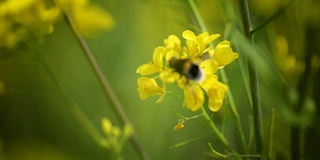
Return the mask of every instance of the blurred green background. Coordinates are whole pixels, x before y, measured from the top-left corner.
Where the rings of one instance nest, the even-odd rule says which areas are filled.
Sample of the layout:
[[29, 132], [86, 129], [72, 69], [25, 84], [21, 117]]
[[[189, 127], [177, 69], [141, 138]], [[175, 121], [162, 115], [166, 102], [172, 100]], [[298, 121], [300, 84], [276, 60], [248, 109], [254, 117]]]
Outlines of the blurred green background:
[[[0, 96], [0, 159], [84, 159], [111, 159], [110, 153], [99, 146], [78, 117], [76, 106], [102, 135], [101, 123], [102, 117], [108, 117], [114, 125], [124, 127], [122, 123], [103, 90], [89, 62], [66, 20], [62, 18], [55, 26], [54, 32], [44, 37], [38, 45], [30, 50], [21, 50], [7, 54], [3, 54], [0, 58], [0, 80], [5, 84], [5, 93]], [[90, 48], [124, 108], [144, 149], [150, 159], [160, 160], [167, 159], [212, 159], [208, 142], [212, 143], [215, 148], [223, 152], [224, 150], [214, 135], [206, 136], [212, 132], [203, 118], [199, 118], [186, 122], [183, 130], [173, 131], [173, 127], [177, 124], [179, 117], [170, 111], [173, 110], [185, 116], [193, 116], [200, 113], [194, 113], [182, 107], [183, 98], [167, 95], [162, 103], [154, 104], [158, 97], [153, 97], [144, 101], [140, 100], [137, 90], [137, 80], [139, 76], [136, 72], [137, 67], [151, 59], [154, 48], [163, 44], [163, 40], [171, 34], [175, 34], [181, 38], [181, 33], [187, 29], [194, 29], [196, 24], [188, 5], [184, 0], [163, 0], [159, 1], [147, 0], [95, 0], [94, 3], [98, 4], [111, 14], [115, 22], [115, 27], [111, 30], [95, 36], [87, 38]], [[208, 0], [200, 0], [196, 3], [208, 27], [210, 34], [217, 33], [222, 34], [221, 40], [234, 37], [229, 35], [233, 33], [227, 25], [240, 23], [239, 15], [238, 11], [219, 7], [216, 2]], [[240, 53], [240, 59], [226, 68], [230, 86], [242, 120], [243, 129], [247, 139], [249, 134], [249, 117], [251, 110], [248, 97], [245, 93], [246, 78], [242, 78], [239, 66], [246, 60], [241, 60], [242, 54], [235, 45], [235, 50]], [[268, 131], [271, 108], [278, 104], [283, 104], [281, 97], [277, 97], [284, 88], [278, 88], [281, 84], [274, 85], [274, 90], [269, 87], [275, 84], [273, 79], [262, 79], [262, 97], [266, 131]], [[281, 116], [275, 125], [275, 148], [280, 153], [279, 159], [289, 159], [289, 138], [290, 126]], [[230, 115], [226, 117], [230, 110], [225, 107], [213, 116], [219, 128], [223, 124], [225, 134], [233, 145], [239, 147], [239, 138], [235, 133], [235, 123]], [[270, 41], [266, 38], [270, 30], [263, 29], [257, 37], [258, 50], [265, 49], [269, 52], [273, 47], [267, 47]], [[257, 24], [276, 11], [281, 4], [276, 4], [262, 13], [257, 10], [253, 10], [254, 19]], [[124, 146], [123, 159], [140, 159], [129, 140]], [[169, 146], [204, 136], [194, 142], [174, 148]], [[261, 73], [263, 78], [271, 77], [269, 73], [274, 74], [275, 79], [279, 78], [279, 73], [269, 69], [267, 73]], [[230, 14], [238, 17], [227, 18]], [[171, 89], [178, 89], [175, 85]], [[269, 96], [274, 91], [275, 95]]]

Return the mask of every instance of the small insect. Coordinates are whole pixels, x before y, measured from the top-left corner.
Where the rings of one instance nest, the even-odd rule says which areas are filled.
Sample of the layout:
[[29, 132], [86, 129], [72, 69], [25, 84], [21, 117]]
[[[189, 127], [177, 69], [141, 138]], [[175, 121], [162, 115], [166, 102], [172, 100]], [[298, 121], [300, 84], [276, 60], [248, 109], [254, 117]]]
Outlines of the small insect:
[[203, 80], [204, 76], [203, 72], [199, 67], [199, 65], [191, 61], [191, 59], [182, 59], [172, 58], [169, 62], [169, 66], [172, 68], [181, 75], [186, 77], [189, 80], [197, 81], [198, 82]]

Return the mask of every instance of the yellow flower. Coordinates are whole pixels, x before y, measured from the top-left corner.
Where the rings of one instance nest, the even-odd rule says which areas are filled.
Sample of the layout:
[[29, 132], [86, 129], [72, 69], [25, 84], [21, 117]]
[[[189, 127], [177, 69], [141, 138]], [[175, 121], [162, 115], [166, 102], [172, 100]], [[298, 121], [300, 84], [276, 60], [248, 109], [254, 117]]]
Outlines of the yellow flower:
[[[164, 40], [164, 46], [160, 46], [155, 49], [153, 55], [153, 59], [148, 63], [139, 66], [136, 72], [143, 76], [158, 73], [155, 77], [160, 79], [164, 87], [162, 88], [158, 86], [154, 78], [142, 77], [138, 79], [139, 93], [141, 99], [145, 99], [152, 95], [161, 95], [160, 99], [156, 102], [159, 102], [163, 97], [165, 92], [166, 84], [175, 83], [183, 90], [184, 96], [184, 106], [192, 111], [196, 111], [200, 109], [205, 100], [204, 93], [207, 92], [208, 102], [208, 106], [210, 110], [216, 112], [221, 108], [228, 87], [222, 83], [218, 81], [218, 77], [216, 74], [217, 70], [222, 67], [229, 64], [240, 56], [231, 49], [229, 40], [221, 42], [215, 47], [215, 51], [207, 46], [221, 35], [215, 34], [210, 35], [207, 31], [196, 36], [192, 31], [187, 30], [182, 33], [182, 37], [186, 39], [186, 47], [181, 47], [181, 43], [178, 37], [174, 35], [170, 35], [167, 39]], [[183, 123], [178, 123], [174, 130], [184, 128]], [[210, 56], [204, 58], [203, 54], [208, 51]], [[176, 59], [176, 63], [173, 63]]]
[[216, 47], [214, 51], [212, 50], [209, 51], [209, 53], [212, 57], [218, 63], [219, 67], [222, 67], [229, 64], [235, 60], [235, 59], [239, 57], [239, 54], [234, 52], [233, 51], [230, 46], [230, 42], [228, 41], [222, 41], [224, 42], [220, 42]]
[[164, 46], [169, 50], [171, 49], [177, 52], [180, 52], [181, 48], [180, 44], [181, 44], [180, 40], [177, 36], [173, 35], [170, 35], [167, 40], [166, 38], [164, 41]]
[[163, 88], [159, 87], [155, 79], [146, 77], [141, 77], [137, 79], [138, 83], [138, 87], [139, 97], [143, 100], [151, 96], [152, 95], [164, 95], [165, 91]]
[[218, 79], [217, 75], [213, 74], [209, 74], [211, 75], [205, 75], [205, 77], [203, 81], [199, 83], [202, 88], [206, 91], [208, 91], [211, 87], [213, 85], [218, 81]]
[[72, 10], [71, 15], [74, 23], [76, 27], [79, 32], [85, 35], [89, 35], [97, 31], [102, 30], [106, 30], [111, 29], [114, 25], [114, 23], [112, 17], [106, 12], [99, 8], [95, 6], [84, 6], [82, 7], [77, 7]]
[[186, 107], [192, 111], [196, 111], [200, 109], [203, 104], [204, 100], [204, 96], [203, 91], [199, 85], [195, 84], [194, 85], [188, 86], [187, 85], [184, 89], [184, 103]]
[[203, 61], [202, 61], [199, 66], [206, 74], [206, 75], [210, 75], [216, 73], [218, 69], [219, 65], [217, 61], [213, 59], [208, 59]]
[[209, 35], [209, 33], [207, 32], [202, 33], [197, 36], [191, 31], [189, 30], [187, 30], [182, 33], [183, 39], [184, 37], [187, 41], [185, 42], [188, 44], [186, 44], [189, 51], [189, 56], [192, 57], [200, 56], [205, 52], [207, 51], [207, 45], [219, 37], [221, 36], [218, 34]]
[[158, 47], [154, 50], [152, 62], [146, 63], [138, 67], [138, 70], [137, 68], [136, 73], [139, 73], [141, 75], [149, 75], [157, 72], [161, 72], [163, 67], [163, 56], [165, 53], [166, 49], [164, 47], [160, 46], [161, 47]]
[[218, 81], [215, 81], [215, 82], [209, 89], [207, 93], [209, 98], [208, 106], [211, 111], [215, 112], [219, 110], [220, 110], [221, 106], [222, 106], [226, 91], [228, 90], [228, 87], [222, 83]]
[[165, 70], [159, 74], [160, 79], [164, 82], [167, 83], [173, 83], [177, 81], [179, 79], [180, 75], [177, 73], [172, 70], [174, 69], [169, 68]]

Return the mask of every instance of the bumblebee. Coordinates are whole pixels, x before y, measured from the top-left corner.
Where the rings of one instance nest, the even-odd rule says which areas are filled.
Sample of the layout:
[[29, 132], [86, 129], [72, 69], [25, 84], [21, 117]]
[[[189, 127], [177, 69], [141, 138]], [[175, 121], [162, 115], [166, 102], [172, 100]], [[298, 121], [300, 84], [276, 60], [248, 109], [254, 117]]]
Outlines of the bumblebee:
[[178, 73], [183, 76], [186, 77], [187, 80], [191, 80], [196, 81], [198, 82], [203, 80], [204, 75], [202, 70], [199, 67], [199, 65], [191, 61], [191, 59], [183, 59], [171, 58], [173, 59], [169, 60], [169, 67], [172, 68]]

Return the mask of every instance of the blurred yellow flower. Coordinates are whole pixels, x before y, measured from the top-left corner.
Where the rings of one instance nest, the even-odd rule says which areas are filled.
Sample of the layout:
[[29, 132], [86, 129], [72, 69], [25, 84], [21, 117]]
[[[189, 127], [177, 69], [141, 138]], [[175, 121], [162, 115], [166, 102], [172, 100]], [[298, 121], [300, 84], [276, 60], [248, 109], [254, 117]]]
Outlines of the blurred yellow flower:
[[97, 6], [90, 4], [90, 0], [55, 0], [53, 4], [48, 3], [46, 0], [6, 0], [0, 3], [0, 48], [16, 48], [22, 43], [29, 43], [28, 40], [34, 37], [40, 37], [53, 32], [54, 30], [54, 25], [61, 14], [62, 11], [70, 13], [76, 27], [79, 32], [84, 35], [89, 35], [101, 30], [106, 30], [112, 28], [114, 24], [112, 17], [107, 13]]
[[74, 24], [77, 29], [81, 34], [86, 35], [90, 35], [98, 31], [102, 30], [106, 30], [110, 29], [114, 27], [114, 23], [113, 19], [107, 12], [103, 10], [99, 7], [91, 4], [89, 0], [56, 0], [57, 5], [64, 11], [70, 13]]
[[102, 30], [106, 30], [111, 29], [114, 25], [114, 23], [112, 17], [107, 13], [101, 9], [95, 6], [80, 6], [74, 8], [71, 13], [72, 18], [74, 23], [76, 27], [79, 32], [85, 35], [89, 35], [94, 33], [97, 31]]
[[28, 10], [31, 6], [35, 4], [37, 0], [25, 0], [21, 1], [15, 0], [8, 0], [6, 1], [1, 3], [0, 15], [2, 16], [7, 15], [14, 15], [26, 11], [24, 10]]
[[289, 48], [288, 43], [286, 37], [280, 35], [279, 37], [278, 35], [275, 41], [275, 58], [276, 64], [277, 64], [280, 71], [285, 79], [289, 84], [293, 85], [297, 83], [301, 74], [304, 72], [305, 66], [303, 62], [304, 61], [299, 60], [296, 55], [292, 54], [289, 54]]
[[123, 143], [130, 138], [133, 132], [133, 128], [130, 124], [126, 124], [123, 129], [121, 129], [117, 126], [113, 125], [109, 118], [103, 118], [101, 124], [102, 122], [102, 130], [105, 136], [102, 138], [101, 143], [105, 148], [111, 150], [117, 157], [122, 152], [123, 148]]
[[1, 3], [0, 4], [0, 48], [13, 48], [20, 44], [20, 43], [25, 41], [29, 38], [35, 36], [42, 36], [53, 31], [53, 24], [59, 15], [59, 11], [57, 7], [53, 6], [47, 6], [43, 0], [26, 0], [22, 1], [14, 0], [8, 0]]

